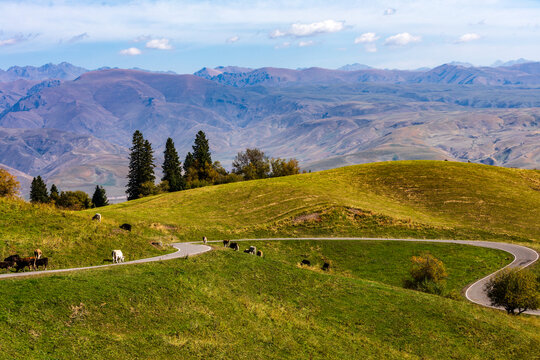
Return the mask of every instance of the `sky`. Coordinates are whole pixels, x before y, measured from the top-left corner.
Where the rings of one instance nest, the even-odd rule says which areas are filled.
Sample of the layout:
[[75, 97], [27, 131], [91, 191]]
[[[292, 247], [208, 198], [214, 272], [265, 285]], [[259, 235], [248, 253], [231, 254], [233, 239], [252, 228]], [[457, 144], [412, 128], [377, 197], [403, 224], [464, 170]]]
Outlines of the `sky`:
[[13, 65], [40, 65], [65, 61], [90, 69], [106, 66], [192, 73], [200, 68], [232, 65], [256, 68], [267, 66], [293, 68], [317, 67], [338, 68], [346, 64], [359, 63], [379, 68], [411, 69], [434, 66], [453, 61], [467, 62], [476, 65], [490, 65], [497, 60], [506, 61], [521, 58], [540, 61], [540, 1], [453, 0], [361, 1], [317, 1], [297, 0], [275, 1], [240, 0], [192, 1], [149, 0], [120, 1], [0, 0], [0, 69], [6, 69]]

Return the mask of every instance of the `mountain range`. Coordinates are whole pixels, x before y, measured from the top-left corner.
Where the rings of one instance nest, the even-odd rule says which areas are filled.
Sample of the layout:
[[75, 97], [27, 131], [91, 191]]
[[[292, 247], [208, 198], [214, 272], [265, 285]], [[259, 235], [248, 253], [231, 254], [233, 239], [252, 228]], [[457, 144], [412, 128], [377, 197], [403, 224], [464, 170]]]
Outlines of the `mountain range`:
[[[297, 157], [304, 169], [317, 170], [343, 165], [384, 160], [415, 159], [446, 159], [515, 167], [538, 168], [540, 161], [540, 63], [522, 63], [500, 67], [475, 67], [445, 64], [427, 71], [364, 69], [335, 70], [315, 68], [297, 70], [274, 68], [249, 69], [235, 66], [202, 69], [193, 75], [181, 75], [134, 70], [116, 69], [86, 70], [75, 76], [77, 67], [62, 62], [58, 71], [47, 65], [30, 71], [11, 71], [12, 81], [0, 82], [0, 166], [14, 171], [23, 184], [23, 194], [27, 196], [29, 179], [39, 174], [64, 190], [81, 189], [91, 193], [96, 184], [104, 185], [111, 197], [123, 196], [132, 133], [138, 129], [153, 143], [158, 165], [167, 136], [173, 138], [181, 157], [190, 151], [196, 131], [202, 130], [207, 133], [214, 159], [219, 160], [228, 168], [236, 153], [248, 147], [260, 147], [271, 157]], [[18, 78], [13, 74], [22, 74], [27, 77]]]

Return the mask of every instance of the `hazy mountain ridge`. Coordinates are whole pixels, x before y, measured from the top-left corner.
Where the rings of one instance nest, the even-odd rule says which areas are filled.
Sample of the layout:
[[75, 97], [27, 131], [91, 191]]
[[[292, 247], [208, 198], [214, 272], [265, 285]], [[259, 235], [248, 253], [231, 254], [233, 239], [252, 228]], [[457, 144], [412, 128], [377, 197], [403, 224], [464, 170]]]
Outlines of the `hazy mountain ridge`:
[[[214, 158], [228, 167], [237, 152], [248, 147], [261, 147], [269, 156], [298, 158], [304, 168], [318, 169], [363, 162], [403, 159], [453, 159], [499, 165], [535, 168], [540, 164], [540, 90], [522, 85], [485, 85], [478, 81], [471, 81], [470, 68], [447, 65], [430, 73], [448, 82], [448, 71], [461, 71], [450, 84], [373, 82], [357, 81], [360, 73], [315, 68], [300, 70], [268, 68], [251, 71], [247, 78], [243, 68], [233, 68], [237, 76], [230, 85], [192, 75], [177, 75], [115, 69], [86, 72], [73, 81], [46, 80], [41, 82], [20, 80], [16, 83], [0, 83], [0, 89], [5, 95], [5, 108], [0, 118], [0, 163], [30, 176], [41, 175], [65, 190], [80, 188], [90, 192], [96, 184], [105, 184], [113, 197], [123, 195], [127, 167], [127, 156], [133, 131], [138, 129], [153, 143], [158, 163], [167, 136], [174, 138], [181, 158], [190, 150], [195, 133], [201, 129], [208, 134]], [[516, 64], [509, 71], [533, 75], [537, 68], [535, 64]], [[391, 71], [397, 82], [414, 80], [415, 72]], [[389, 79], [388, 71], [372, 69], [366, 77]], [[334, 81], [336, 74], [342, 80]]]

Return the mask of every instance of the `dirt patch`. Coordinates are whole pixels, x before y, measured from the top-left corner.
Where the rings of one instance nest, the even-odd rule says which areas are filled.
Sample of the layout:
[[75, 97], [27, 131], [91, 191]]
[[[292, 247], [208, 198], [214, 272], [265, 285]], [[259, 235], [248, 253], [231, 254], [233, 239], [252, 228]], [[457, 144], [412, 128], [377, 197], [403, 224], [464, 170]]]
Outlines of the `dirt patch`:
[[313, 213], [311, 214], [301, 215], [293, 219], [293, 223], [298, 224], [298, 223], [311, 222], [319, 222], [322, 220], [320, 214], [318, 213]]
[[159, 223], [152, 223], [150, 226], [150, 228], [163, 232], [167, 232], [166, 233], [177, 230], [177, 227], [173, 225], [166, 225]]

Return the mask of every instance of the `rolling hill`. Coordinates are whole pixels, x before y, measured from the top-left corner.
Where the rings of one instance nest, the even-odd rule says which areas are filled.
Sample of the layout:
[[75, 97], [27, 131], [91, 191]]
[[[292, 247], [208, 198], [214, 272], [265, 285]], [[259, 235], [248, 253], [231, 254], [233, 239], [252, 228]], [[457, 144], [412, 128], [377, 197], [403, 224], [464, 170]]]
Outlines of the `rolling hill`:
[[[302, 242], [256, 242], [266, 255], [261, 258], [223, 249], [219, 243], [215, 251], [197, 257], [34, 278], [0, 281], [0, 317], [6, 326], [0, 328], [2, 351], [27, 357], [44, 358], [116, 357], [121, 358], [154, 357], [266, 359], [301, 358], [401, 358], [512, 359], [534, 358], [540, 349], [539, 319], [525, 316], [517, 317], [462, 301], [458, 289], [509, 261], [508, 255], [494, 250], [447, 244], [331, 241], [326, 243], [310, 241]], [[151, 245], [151, 241], [198, 240], [203, 233], [211, 239], [263, 236], [348, 235], [405, 237], [494, 239], [520, 242], [539, 250], [540, 171], [439, 161], [400, 161], [355, 166], [294, 176], [221, 185], [156, 196], [100, 208], [102, 224], [89, 220], [95, 210], [80, 212], [63, 211], [0, 198], [0, 254], [27, 253], [39, 245], [56, 267], [103, 263], [112, 248], [123, 248], [130, 259], [164, 252]], [[404, 289], [401, 285], [410, 256], [428, 251], [445, 261], [449, 274], [447, 298]], [[321, 261], [332, 261], [331, 272], [323, 272], [317, 267]], [[117, 228], [125, 220], [134, 225], [131, 234]], [[300, 267], [297, 262], [306, 257], [313, 261], [313, 267]]]

